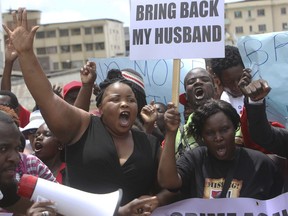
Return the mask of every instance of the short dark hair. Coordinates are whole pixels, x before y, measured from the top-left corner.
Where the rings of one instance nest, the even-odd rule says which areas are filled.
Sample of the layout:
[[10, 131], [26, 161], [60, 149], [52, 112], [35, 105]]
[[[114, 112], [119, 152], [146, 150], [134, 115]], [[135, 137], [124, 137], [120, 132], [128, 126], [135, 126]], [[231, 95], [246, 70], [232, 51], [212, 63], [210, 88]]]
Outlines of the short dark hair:
[[209, 117], [219, 112], [222, 112], [231, 120], [235, 130], [239, 127], [240, 119], [240, 117], [235, 108], [229, 103], [225, 101], [221, 100], [209, 99], [204, 105], [199, 107], [193, 114], [191, 123], [189, 124], [188, 133], [193, 135], [193, 137], [197, 140], [201, 139], [203, 130], [204, 124]]
[[245, 67], [243, 62], [238, 48], [234, 46], [228, 45], [226, 45], [225, 48], [225, 58], [215, 58], [211, 59], [211, 69], [214, 74], [221, 79], [222, 75], [222, 71], [232, 67], [240, 65], [244, 68]]
[[0, 90], [0, 95], [6, 96], [10, 97], [10, 104], [1, 104], [7, 106], [8, 106], [15, 110], [17, 107], [18, 109], [19, 104], [18, 100], [15, 94], [10, 91], [6, 90]]
[[188, 78], [190, 73], [192, 73], [196, 70], [199, 70], [203, 72], [207, 73], [207, 74], [211, 79], [211, 81], [214, 87], [214, 80], [211, 74], [205, 69], [201, 67], [196, 67], [194, 68], [189, 71], [188, 72], [185, 76], [184, 81], [184, 89], [186, 92], [187, 80]]

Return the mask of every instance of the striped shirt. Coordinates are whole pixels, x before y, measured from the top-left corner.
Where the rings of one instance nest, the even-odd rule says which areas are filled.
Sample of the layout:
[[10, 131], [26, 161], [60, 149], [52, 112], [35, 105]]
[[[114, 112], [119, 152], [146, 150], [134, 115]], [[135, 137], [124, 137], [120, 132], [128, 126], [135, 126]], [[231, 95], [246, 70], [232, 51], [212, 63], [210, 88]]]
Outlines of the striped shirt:
[[20, 160], [17, 168], [16, 169], [16, 180], [19, 181], [23, 174], [27, 174], [39, 177], [50, 181], [57, 182], [55, 177], [53, 175], [49, 168], [37, 157], [33, 155], [29, 154], [29, 155], [21, 153], [20, 154]]

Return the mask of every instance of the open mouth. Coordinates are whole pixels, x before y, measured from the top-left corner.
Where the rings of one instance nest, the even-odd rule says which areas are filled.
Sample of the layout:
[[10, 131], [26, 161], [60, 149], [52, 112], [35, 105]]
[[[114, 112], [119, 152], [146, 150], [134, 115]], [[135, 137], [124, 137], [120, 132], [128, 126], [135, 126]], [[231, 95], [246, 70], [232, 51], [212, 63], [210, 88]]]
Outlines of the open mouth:
[[204, 92], [202, 88], [196, 88], [194, 92], [195, 96], [195, 98], [199, 100], [204, 98]]
[[130, 113], [126, 111], [124, 111], [120, 113], [120, 125], [125, 127], [129, 125], [129, 121]]
[[41, 150], [43, 147], [43, 145], [41, 143], [37, 142], [35, 144], [35, 150], [34, 148], [35, 153], [41, 151]]
[[224, 157], [226, 153], [227, 148], [226, 150], [225, 146], [221, 146], [217, 148], [216, 151], [218, 157]]

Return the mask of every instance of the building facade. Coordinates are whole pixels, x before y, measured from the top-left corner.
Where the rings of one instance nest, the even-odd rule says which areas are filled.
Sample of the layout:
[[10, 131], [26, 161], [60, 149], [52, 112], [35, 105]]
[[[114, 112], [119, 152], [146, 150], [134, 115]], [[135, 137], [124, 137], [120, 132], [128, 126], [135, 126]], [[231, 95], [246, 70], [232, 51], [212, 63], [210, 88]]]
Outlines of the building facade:
[[[108, 58], [121, 56], [125, 56], [125, 40], [123, 22], [111, 19], [99, 19], [74, 22], [56, 23], [40, 25], [41, 12], [34, 10], [27, 11], [28, 17], [28, 26], [33, 26], [38, 25], [40, 26], [36, 33], [34, 44], [34, 50], [45, 72], [53, 72], [77, 68], [77, 69], [81, 68], [88, 58]], [[11, 13], [5, 13], [2, 15], [3, 19], [3, 23], [6, 23], [10, 28], [12, 25], [12, 18]], [[16, 62], [14, 70], [18, 70], [19, 66]]]
[[226, 41], [228, 43], [235, 43], [238, 37], [246, 35], [259, 34], [272, 32], [287, 31], [288, 29], [288, 0], [247, 0], [245, 1], [241, 1], [230, 3], [225, 3], [225, 19]]

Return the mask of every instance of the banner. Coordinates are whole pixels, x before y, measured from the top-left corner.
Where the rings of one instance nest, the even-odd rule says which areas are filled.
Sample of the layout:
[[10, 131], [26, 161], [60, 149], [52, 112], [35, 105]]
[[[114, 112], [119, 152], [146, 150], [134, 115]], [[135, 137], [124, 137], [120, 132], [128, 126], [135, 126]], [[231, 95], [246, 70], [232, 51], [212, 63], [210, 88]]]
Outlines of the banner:
[[225, 37], [224, 34], [224, 0], [213, 0], [209, 1], [197, 0], [193, 1], [151, 0], [130, 0], [130, 59], [136, 60], [151, 59], [170, 59], [193, 58], [202, 58], [225, 57], [224, 48]]
[[286, 193], [269, 200], [264, 201], [250, 198], [234, 198], [212, 199], [206, 199], [194, 198], [188, 199], [155, 209], [152, 214], [152, 216], [288, 216], [288, 193]]
[[267, 116], [270, 121], [277, 121], [288, 127], [287, 117], [288, 119], [288, 85], [287, 87], [288, 79], [288, 32], [273, 32], [273, 33], [254, 35], [241, 37], [238, 43], [238, 47], [245, 66], [252, 69], [253, 79], [257, 79], [261, 78], [267, 80], [272, 89], [267, 98], [266, 96], [267, 108]]

